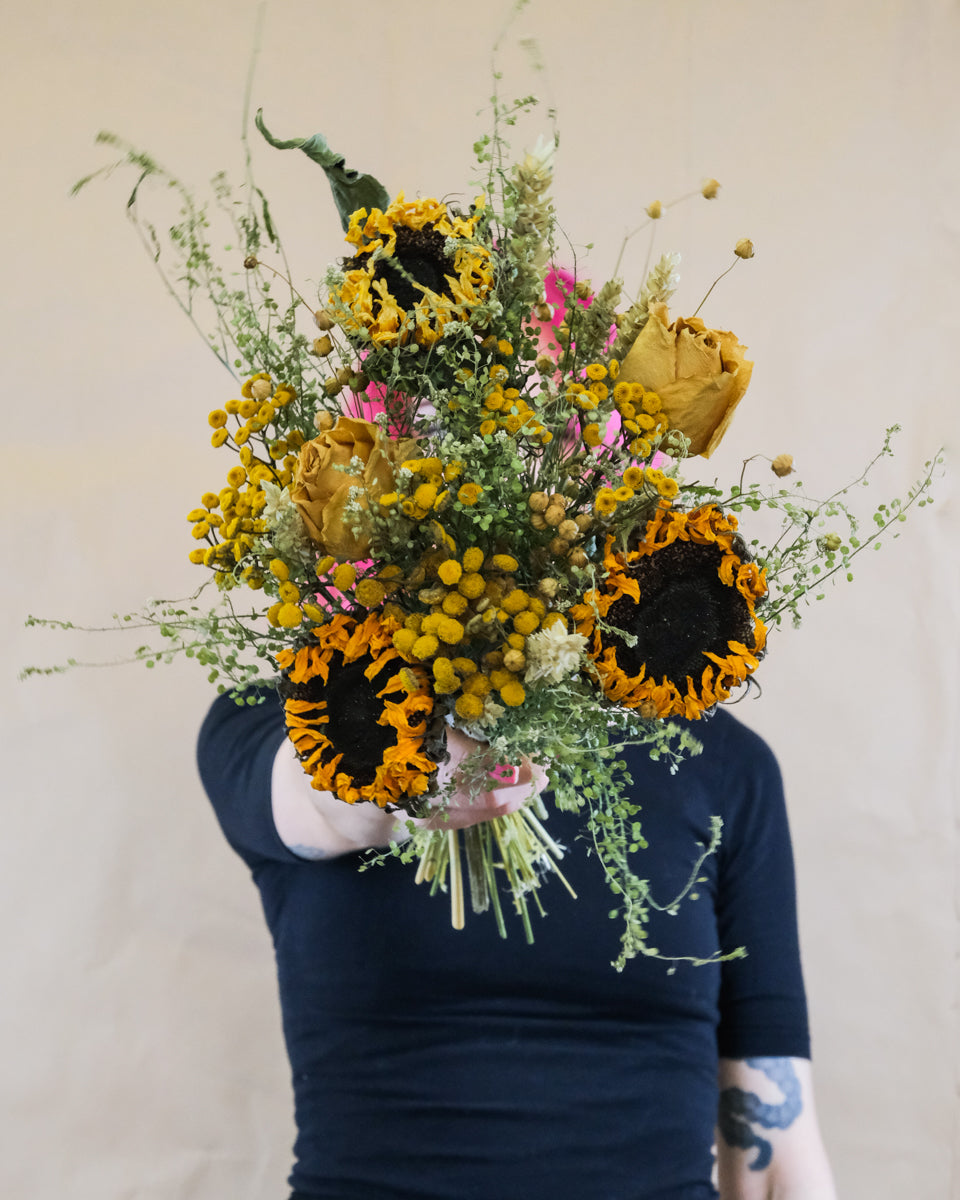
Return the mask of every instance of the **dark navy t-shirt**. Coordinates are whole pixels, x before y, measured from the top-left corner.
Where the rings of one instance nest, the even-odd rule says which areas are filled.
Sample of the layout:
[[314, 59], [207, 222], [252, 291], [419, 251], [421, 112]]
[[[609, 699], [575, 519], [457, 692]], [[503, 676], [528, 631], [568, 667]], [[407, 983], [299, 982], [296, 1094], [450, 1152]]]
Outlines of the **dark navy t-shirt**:
[[683, 763], [674, 775], [639, 750], [625, 752], [649, 848], [634, 855], [634, 868], [663, 904], [684, 887], [716, 813], [725, 822], [721, 849], [705, 863], [696, 896], [673, 914], [653, 913], [649, 941], [665, 955], [706, 956], [745, 945], [746, 959], [700, 967], [639, 958], [616, 973], [620, 924], [607, 916], [615, 905], [597, 861], [578, 837], [578, 817], [552, 811], [548, 830], [569, 849], [561, 868], [579, 897], [574, 901], [557, 880], [547, 881], [540, 893], [549, 915], [535, 921], [532, 947], [515, 920], [502, 941], [491, 914], [469, 915], [463, 932], [450, 928], [448, 902], [415, 885], [413, 868], [394, 859], [360, 873], [355, 854], [318, 862], [298, 858], [281, 843], [272, 820], [270, 785], [273, 758], [286, 733], [279, 703], [271, 693], [264, 705], [240, 708], [224, 696], [216, 700], [202, 728], [199, 750], [200, 773], [227, 839], [252, 870], [275, 946], [285, 1038], [292, 1067], [298, 1134], [291, 1183], [304, 1197], [345, 1200], [706, 1200], [717, 1195], [710, 1182], [719, 1057], [810, 1056], [796, 929], [793, 865], [779, 770], [767, 746], [725, 711], [695, 725], [704, 753]]

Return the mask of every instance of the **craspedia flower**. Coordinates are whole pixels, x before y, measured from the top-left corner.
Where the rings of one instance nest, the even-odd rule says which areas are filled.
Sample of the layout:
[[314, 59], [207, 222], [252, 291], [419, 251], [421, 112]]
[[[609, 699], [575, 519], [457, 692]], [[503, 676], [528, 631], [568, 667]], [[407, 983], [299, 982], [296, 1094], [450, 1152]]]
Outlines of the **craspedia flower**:
[[481, 208], [465, 218], [433, 198], [406, 202], [402, 192], [385, 211], [360, 209], [352, 215], [346, 238], [357, 249], [354, 257], [346, 262], [343, 280], [330, 296], [337, 309], [345, 310], [340, 322], [348, 333], [365, 330], [373, 342], [386, 347], [406, 343], [412, 335], [421, 345], [431, 345], [440, 337], [444, 326], [452, 321], [469, 321], [471, 310], [484, 301], [494, 284], [490, 250], [474, 239], [474, 229], [482, 214]]
[[330, 792], [346, 802], [369, 801], [381, 806], [415, 807], [415, 799], [428, 791], [443, 753], [443, 722], [433, 722], [434, 700], [429, 678], [419, 665], [405, 666], [392, 641], [397, 625], [370, 613], [362, 623], [341, 614], [314, 628], [306, 641], [297, 648], [285, 649], [277, 655], [288, 735], [315, 789]]
[[[684, 514], [663, 504], [625, 555], [612, 553], [613, 538], [608, 536], [604, 559], [605, 576], [601, 587], [586, 594], [583, 602], [570, 608], [578, 632], [588, 638], [587, 654], [606, 697], [626, 707], [656, 712], [659, 717], [682, 716], [692, 720], [725, 698], [758, 667], [765, 643], [766, 629], [755, 613], [756, 603], [767, 593], [764, 575], [748, 557], [743, 542], [736, 533], [737, 521], [710, 504]], [[636, 639], [633, 645], [613, 632], [619, 628]], [[598, 613], [605, 627], [598, 628]]]

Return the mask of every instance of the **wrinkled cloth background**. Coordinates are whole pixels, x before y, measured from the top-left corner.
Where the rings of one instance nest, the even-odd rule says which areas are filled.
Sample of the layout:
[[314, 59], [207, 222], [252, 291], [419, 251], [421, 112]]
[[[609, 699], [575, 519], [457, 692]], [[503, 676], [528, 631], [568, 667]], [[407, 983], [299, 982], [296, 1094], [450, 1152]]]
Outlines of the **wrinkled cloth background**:
[[[883, 1200], [958, 1198], [957, 885], [958, 572], [956, 347], [960, 333], [960, 144], [957, 140], [960, 9], [948, 0], [720, 0], [600, 0], [589, 10], [567, 0], [534, 0], [503, 44], [504, 96], [539, 92], [545, 106], [514, 147], [530, 144], [555, 104], [562, 134], [554, 197], [583, 275], [607, 279], [626, 231], [642, 223], [644, 207], [721, 179], [721, 196], [668, 210], [654, 248], [684, 253], [674, 313], [691, 314], [744, 235], [758, 248], [711, 296], [701, 315], [749, 344], [755, 376], [724, 443], [700, 474], [730, 479], [748, 455], [790, 453], [814, 495], [854, 478], [894, 421], [904, 425], [896, 456], [857, 497], [864, 509], [906, 490], [941, 441], [954, 446], [953, 468], [925, 509], [810, 612], [803, 631], [776, 634], [759, 676], [765, 696], [736, 710], [774, 745], [784, 768], [794, 829], [821, 1119], [843, 1197]], [[154, 595], [185, 596], [199, 583], [185, 514], [231, 463], [209, 447], [206, 415], [237, 389], [167, 297], [123, 215], [131, 174], [68, 199], [69, 185], [110, 158], [92, 139], [102, 127], [126, 136], [198, 188], [221, 166], [242, 179], [241, 110], [257, 14], [255, 0], [104, 0], [82, 5], [50, 0], [10, 9], [5, 19], [2, 290], [4, 351], [3, 818], [0, 864], [3, 946], [0, 1191], [37, 1200], [272, 1200], [283, 1195], [293, 1129], [269, 942], [252, 885], [218, 833], [194, 772], [193, 739], [212, 692], [196, 665], [87, 671], [17, 684], [21, 664], [114, 657], [139, 641], [21, 629], [27, 612], [98, 624]], [[332, 145], [395, 192], [470, 195], [471, 142], [488, 128], [489, 60], [501, 6], [268, 3], [253, 98], [279, 137], [325, 133]], [[273, 203], [298, 281], [307, 287], [345, 247], [322, 173], [298, 153], [272, 151], [253, 136], [256, 175]], [[647, 246], [641, 235], [624, 257], [628, 288], [638, 286]], [[517, 42], [536, 37], [547, 70], [537, 75]]]

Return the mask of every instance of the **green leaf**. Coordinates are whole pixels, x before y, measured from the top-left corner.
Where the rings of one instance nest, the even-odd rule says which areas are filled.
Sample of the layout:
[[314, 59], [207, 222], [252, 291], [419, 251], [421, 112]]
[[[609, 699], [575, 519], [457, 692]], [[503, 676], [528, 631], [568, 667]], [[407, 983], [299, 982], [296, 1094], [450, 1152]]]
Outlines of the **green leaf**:
[[360, 208], [386, 210], [391, 199], [381, 183], [371, 175], [361, 173], [346, 167], [344, 157], [331, 150], [322, 134], [316, 134], [309, 138], [277, 139], [267, 130], [263, 122], [262, 109], [257, 111], [255, 121], [257, 128], [272, 147], [279, 149], [299, 149], [324, 169], [335, 201], [344, 231], [348, 230], [351, 215]]

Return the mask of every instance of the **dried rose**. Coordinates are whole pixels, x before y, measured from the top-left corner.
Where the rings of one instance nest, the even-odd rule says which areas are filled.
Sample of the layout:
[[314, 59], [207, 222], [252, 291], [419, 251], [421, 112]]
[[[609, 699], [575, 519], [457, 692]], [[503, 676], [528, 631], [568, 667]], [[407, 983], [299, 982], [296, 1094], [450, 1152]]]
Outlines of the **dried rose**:
[[[358, 536], [353, 533], [350, 521], [344, 520], [344, 508], [350, 498], [350, 489], [360, 487], [364, 491], [357, 497], [362, 508], [394, 487], [394, 465], [400, 456], [409, 457], [410, 443], [400, 446], [385, 439], [376, 425], [370, 422], [341, 416], [333, 427], [324, 431], [301, 448], [291, 498], [297, 506], [312, 540], [325, 551], [341, 561], [355, 561], [366, 557], [370, 539], [362, 530]], [[347, 467], [355, 457], [363, 464], [362, 472], [350, 473], [336, 468]]]
[[671, 426], [690, 439], [690, 454], [709, 457], [718, 445], [750, 380], [753, 363], [745, 359], [745, 349], [731, 332], [709, 330], [699, 318], [679, 318], [670, 325], [666, 304], [652, 303], [649, 309], [649, 318], [621, 364], [619, 380], [641, 384], [659, 395]]

